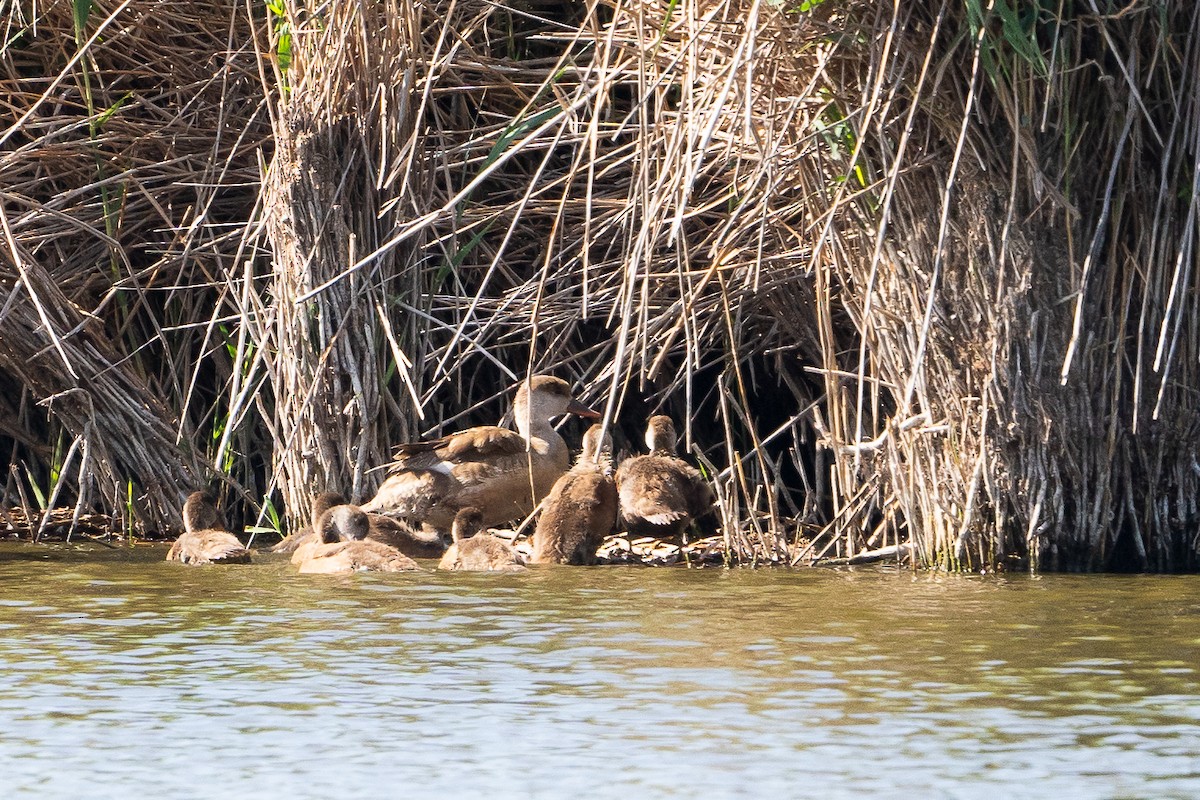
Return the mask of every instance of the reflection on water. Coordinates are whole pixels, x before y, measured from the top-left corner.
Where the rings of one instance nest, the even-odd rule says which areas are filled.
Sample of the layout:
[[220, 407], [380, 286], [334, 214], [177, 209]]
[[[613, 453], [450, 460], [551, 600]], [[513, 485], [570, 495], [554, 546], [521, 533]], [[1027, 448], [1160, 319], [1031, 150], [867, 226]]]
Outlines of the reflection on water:
[[556, 568], [515, 575], [424, 574], [297, 576], [283, 560], [247, 566], [192, 568], [161, 562], [163, 548], [120, 550], [2, 544], [0, 553], [0, 796], [126, 798], [132, 794], [167, 797], [842, 797], [1200, 797], [1200, 599], [1192, 577], [969, 578], [881, 572]]

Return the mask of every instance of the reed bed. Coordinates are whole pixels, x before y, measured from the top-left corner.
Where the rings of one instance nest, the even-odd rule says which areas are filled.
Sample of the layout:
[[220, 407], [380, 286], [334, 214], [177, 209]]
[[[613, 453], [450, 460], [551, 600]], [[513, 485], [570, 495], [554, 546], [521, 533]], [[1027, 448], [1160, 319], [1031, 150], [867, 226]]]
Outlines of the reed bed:
[[501, 416], [511, 383], [542, 370], [574, 380], [632, 450], [650, 413], [670, 413], [718, 491], [718, 527], [734, 561], [801, 564], [911, 540], [920, 563], [956, 569], [1187, 569], [1196, 567], [1198, 452], [1195, 206], [1198, 12], [1188, 3], [1110, 5], [1070, 0], [1020, 13], [1007, 2], [922, 3], [599, 0], [596, 4], [448, 2], [94, 2], [6, 3], [0, 85], [7, 104], [0, 153], [4, 249], [0, 283], [0, 444], [12, 454], [3, 504], [119, 513], [127, 526], [163, 527], [196, 483], [219, 480], [250, 522], [302, 519], [309, 495], [329, 487], [369, 497], [396, 442]]

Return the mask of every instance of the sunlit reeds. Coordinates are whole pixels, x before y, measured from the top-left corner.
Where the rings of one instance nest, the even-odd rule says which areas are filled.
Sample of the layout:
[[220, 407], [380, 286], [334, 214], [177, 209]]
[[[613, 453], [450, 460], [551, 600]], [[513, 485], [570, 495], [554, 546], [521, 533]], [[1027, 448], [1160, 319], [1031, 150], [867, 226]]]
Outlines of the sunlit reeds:
[[81, 509], [128, 506], [145, 523], [163, 520], [198, 482], [219, 475], [257, 517], [267, 496], [298, 518], [316, 490], [370, 494], [396, 441], [498, 415], [503, 391], [520, 375], [547, 370], [579, 382], [632, 449], [650, 413], [669, 413], [717, 489], [720, 525], [737, 560], [799, 563], [912, 540], [921, 562], [955, 568], [1187, 568], [1196, 558], [1198, 298], [1195, 241], [1197, 11], [1185, 2], [1113, 10], [1080, 0], [1020, 14], [1007, 3], [918, 3], [605, 0], [595, 4], [448, 2], [185, 4], [133, 0], [90, 4], [82, 25], [68, 3], [6, 8], [2, 85], [8, 96], [0, 156], [5, 255], [0, 264], [0, 400], [0, 443], [12, 450], [7, 503], [54, 472]]

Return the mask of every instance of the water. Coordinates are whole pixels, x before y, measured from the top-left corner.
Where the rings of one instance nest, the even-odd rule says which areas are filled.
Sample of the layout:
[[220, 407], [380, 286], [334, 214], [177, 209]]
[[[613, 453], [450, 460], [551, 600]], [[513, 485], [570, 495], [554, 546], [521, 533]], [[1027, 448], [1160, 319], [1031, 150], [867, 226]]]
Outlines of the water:
[[941, 577], [890, 571], [683, 570], [609, 567], [544, 569], [517, 576], [451, 574], [299, 576], [283, 561], [205, 569], [160, 562], [165, 548], [109, 549], [4, 543], [0, 548], [0, 790], [2, 798], [259, 797], [812, 798], [1188, 798], [1200, 796], [1200, 600], [1195, 577]]

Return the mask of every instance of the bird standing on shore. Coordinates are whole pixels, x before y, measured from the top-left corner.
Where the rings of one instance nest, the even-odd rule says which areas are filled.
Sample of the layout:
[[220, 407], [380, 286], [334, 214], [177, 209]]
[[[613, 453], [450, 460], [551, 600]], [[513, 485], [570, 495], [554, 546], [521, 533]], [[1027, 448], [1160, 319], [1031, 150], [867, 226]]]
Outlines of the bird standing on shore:
[[663, 415], [655, 415], [647, 423], [646, 442], [651, 454], [627, 458], [620, 464], [615, 477], [619, 498], [621, 524], [633, 535], [666, 538], [678, 538], [691, 522], [711, 508], [713, 501], [712, 489], [698, 471], [675, 455], [676, 435], [672, 419]]
[[615, 525], [618, 507], [617, 491], [612, 475], [611, 453], [612, 447], [611, 438], [606, 435], [601, 439], [601, 425], [592, 426], [584, 435], [582, 452], [575, 466], [559, 479], [546, 499], [533, 536], [533, 563], [544, 564], [550, 563], [588, 565], [596, 563], [596, 551]]

